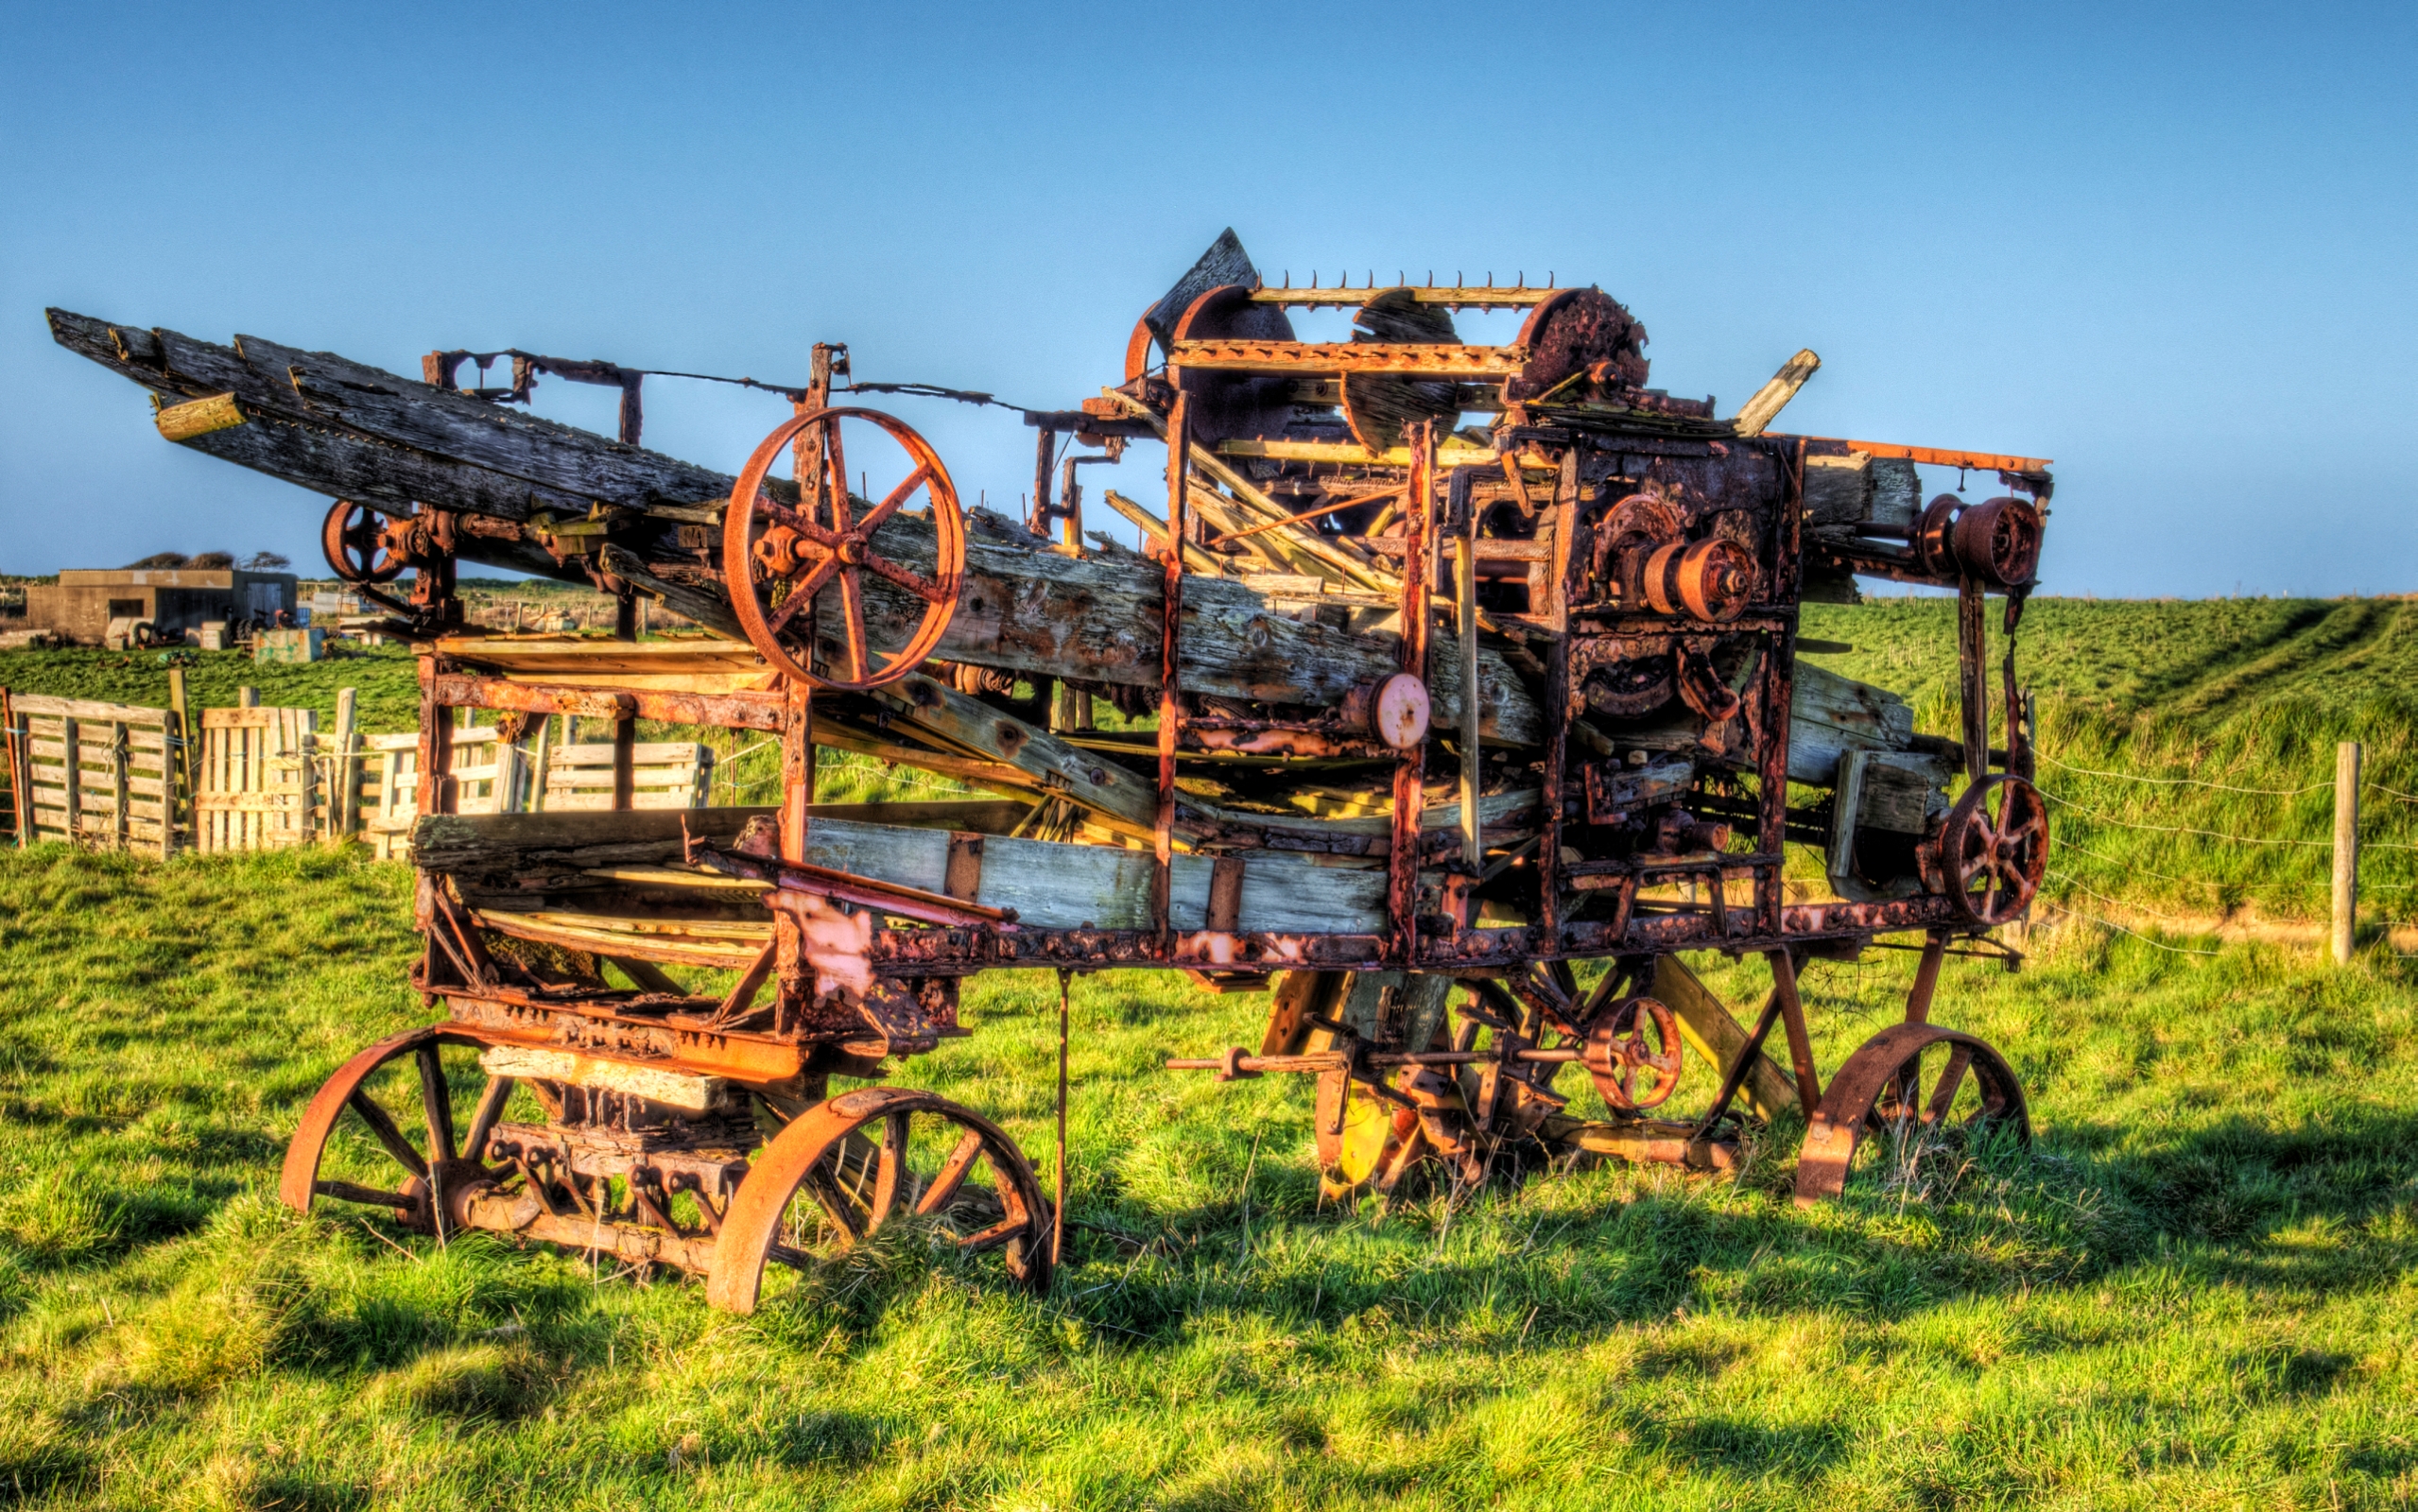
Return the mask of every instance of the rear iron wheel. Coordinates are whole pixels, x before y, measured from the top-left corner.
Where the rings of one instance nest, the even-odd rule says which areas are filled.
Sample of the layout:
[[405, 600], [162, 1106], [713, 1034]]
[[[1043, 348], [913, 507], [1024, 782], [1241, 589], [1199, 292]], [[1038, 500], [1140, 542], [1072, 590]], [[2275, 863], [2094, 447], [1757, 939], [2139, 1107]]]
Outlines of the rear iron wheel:
[[740, 1314], [756, 1310], [769, 1262], [801, 1271], [813, 1265], [818, 1247], [843, 1250], [908, 1217], [934, 1220], [962, 1253], [999, 1252], [1010, 1276], [1030, 1291], [1045, 1292], [1052, 1273], [1051, 1211], [1030, 1165], [1007, 1133], [979, 1114], [930, 1092], [900, 1088], [865, 1088], [843, 1093], [801, 1113], [757, 1153], [724, 1218], [708, 1283], [709, 1302]]
[[1994, 1048], [1978, 1037], [1926, 1023], [1899, 1023], [1874, 1036], [1839, 1068], [1805, 1134], [1796, 1178], [1796, 1200], [1801, 1207], [1840, 1194], [1851, 1177], [1915, 1187], [1921, 1180], [1924, 1156], [1958, 1139], [1969, 1149], [1979, 1138], [2003, 1133], [2027, 1145], [2031, 1138], [2028, 1108], [2014, 1071]]

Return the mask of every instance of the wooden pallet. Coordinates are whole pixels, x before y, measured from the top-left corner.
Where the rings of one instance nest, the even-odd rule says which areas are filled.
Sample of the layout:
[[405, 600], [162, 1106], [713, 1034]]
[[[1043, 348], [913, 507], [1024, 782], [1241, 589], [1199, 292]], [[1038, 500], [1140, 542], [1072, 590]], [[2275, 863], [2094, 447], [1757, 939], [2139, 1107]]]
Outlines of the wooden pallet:
[[20, 834], [25, 841], [59, 840], [108, 849], [140, 850], [164, 858], [177, 849], [176, 787], [172, 756], [181, 730], [171, 710], [19, 694], [10, 699], [11, 713], [25, 732], [15, 772], [23, 775], [26, 800], [20, 812]]
[[205, 852], [280, 849], [304, 843], [316, 830], [316, 712], [302, 709], [254, 707], [201, 711], [202, 757], [195, 802], [197, 848]]

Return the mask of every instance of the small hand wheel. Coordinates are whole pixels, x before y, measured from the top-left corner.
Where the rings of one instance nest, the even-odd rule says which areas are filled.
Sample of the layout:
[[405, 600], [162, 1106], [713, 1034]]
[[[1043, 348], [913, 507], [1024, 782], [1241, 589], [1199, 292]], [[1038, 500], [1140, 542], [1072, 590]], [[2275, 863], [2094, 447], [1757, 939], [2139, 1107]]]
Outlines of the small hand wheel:
[[1606, 1103], [1616, 1109], [1638, 1110], [1653, 1108], [1669, 1099], [1679, 1083], [1685, 1051], [1674, 1014], [1666, 1005], [1650, 997], [1634, 997], [1613, 1005], [1597, 1020], [1586, 1040], [1582, 1059]]
[[1971, 922], [1991, 927], [2016, 919], [2029, 905], [2044, 879], [2047, 855], [2047, 810], [2040, 792], [2022, 778], [1994, 773], [1970, 785], [1952, 809], [1942, 833], [1941, 856], [1947, 887], [1961, 912]]
[[[831, 407], [800, 414], [774, 430], [752, 454], [734, 487], [724, 524], [723, 569], [735, 614], [752, 645], [785, 675], [818, 690], [862, 692], [895, 682], [935, 651], [954, 613], [964, 571], [964, 523], [954, 486], [937, 454], [917, 432], [893, 417], [870, 409]], [[914, 467], [886, 497], [856, 518], [847, 488], [840, 421], [863, 421], [882, 429], [906, 451]], [[928, 490], [936, 537], [936, 572], [930, 576], [878, 555], [872, 548], [873, 534], [921, 489]], [[863, 573], [887, 580], [923, 604], [922, 618], [902, 646], [876, 664], [868, 633]], [[792, 507], [774, 501], [765, 484], [780, 455], [812, 428], [820, 426], [821, 464], [815, 477], [801, 480], [802, 503]], [[838, 625], [843, 676], [815, 673], [816, 598], [836, 585], [839, 597]]]
[[338, 579], [355, 585], [390, 582], [398, 578], [410, 563], [390, 541], [389, 516], [375, 508], [339, 499], [326, 516], [322, 530], [322, 547], [326, 558]]

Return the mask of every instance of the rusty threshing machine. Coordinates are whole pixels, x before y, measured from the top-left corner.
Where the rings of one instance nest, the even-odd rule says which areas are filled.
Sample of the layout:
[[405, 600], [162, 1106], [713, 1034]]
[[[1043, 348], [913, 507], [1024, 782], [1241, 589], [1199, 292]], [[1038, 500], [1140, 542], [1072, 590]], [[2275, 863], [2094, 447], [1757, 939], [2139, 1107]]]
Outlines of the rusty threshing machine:
[[[2041, 459], [1772, 432], [1818, 358], [1803, 352], [1734, 416], [1649, 387], [1644, 328], [1598, 288], [1428, 283], [1270, 288], [1229, 232], [1134, 325], [1117, 382], [1065, 410], [1023, 411], [1036, 460], [1022, 519], [968, 507], [941, 456], [870, 395], [957, 391], [853, 381], [845, 347], [819, 345], [792, 408], [733, 478], [640, 447], [642, 370], [522, 352], [432, 352], [419, 380], [247, 335], [227, 346], [52, 310], [56, 339], [152, 390], [165, 438], [328, 495], [327, 557], [419, 649], [417, 988], [443, 1018], [362, 1049], [312, 1099], [283, 1167], [286, 1202], [358, 1204], [428, 1233], [478, 1228], [701, 1273], [716, 1305], [751, 1310], [768, 1277], [914, 1213], [1031, 1287], [1046, 1286], [1062, 1236], [1065, 977], [1110, 967], [1179, 970], [1213, 990], [1273, 987], [1264, 1041], [1169, 1063], [1226, 1077], [1315, 1075], [1315, 1139], [1330, 1190], [1392, 1192], [1410, 1176], [1471, 1182], [1558, 1151], [1726, 1168], [1750, 1123], [1802, 1107], [1801, 1202], [1839, 1193], [1869, 1133], [1893, 1126], [1980, 1125], [2029, 1137], [2024, 1092], [1990, 1044], [1930, 1020], [1942, 957], [2024, 916], [2044, 873], [2047, 836], [2011, 646], [2037, 562], [2050, 478]], [[960, 983], [991, 968], [1057, 968], [1062, 983], [1057, 1192], [982, 1112], [891, 1081], [900, 1063], [958, 1035]], [[1957, 593], [1960, 737], [1918, 734], [1906, 701], [1808, 662], [1799, 605], [1853, 599], [1859, 575]], [[611, 808], [463, 814], [451, 754], [463, 721], [492, 720], [508, 741], [557, 715], [612, 730]], [[640, 808], [632, 781], [640, 722], [763, 732], [783, 762], [775, 807]], [[1922, 940], [1906, 1012], [1823, 1079], [1814, 1062], [1798, 976], [1808, 958], [1852, 958], [1884, 934]], [[616, 636], [490, 634], [466, 624], [456, 586], [461, 561], [596, 585], [625, 608]], [[921, 803], [817, 804], [819, 747], [928, 770], [998, 796]], [[618, 438], [538, 420], [519, 406], [541, 375], [620, 388]], [[1166, 462], [1160, 507], [1099, 486], [1146, 549], [1083, 528], [1085, 497], [1137, 442]], [[1732, 1016], [1679, 959], [1688, 950], [1763, 955], [1774, 988], [1751, 1024]], [[2001, 497], [1923, 496], [1919, 465], [1995, 474]], [[706, 633], [638, 638], [630, 607], [646, 597]], [[1518, 328], [1497, 346], [1461, 339], [1471, 311]], [[461, 387], [463, 369], [510, 357], [510, 386]], [[1572, 1066], [1602, 1103], [1600, 1118], [1567, 1111]], [[1994, 668], [1986, 644], [1992, 593], [2007, 649]], [[1303, 339], [1321, 311], [1345, 339]], [[701, 994], [671, 972], [721, 970]]]

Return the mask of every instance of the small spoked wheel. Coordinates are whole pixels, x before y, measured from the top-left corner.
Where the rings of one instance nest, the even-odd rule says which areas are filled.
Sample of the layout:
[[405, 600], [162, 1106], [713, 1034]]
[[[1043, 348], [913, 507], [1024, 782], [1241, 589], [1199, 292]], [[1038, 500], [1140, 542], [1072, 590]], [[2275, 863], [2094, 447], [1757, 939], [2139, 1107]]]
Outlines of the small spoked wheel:
[[1926, 1023], [1900, 1023], [1873, 1036], [1839, 1069], [1808, 1126], [1798, 1166], [1795, 1196], [1800, 1207], [1840, 1194], [1851, 1176], [1915, 1183], [1922, 1154], [1931, 1146], [2003, 1133], [2027, 1145], [2031, 1138], [2028, 1108], [2015, 1073], [1992, 1046], [1974, 1036]]
[[1952, 809], [1942, 833], [1941, 855], [1948, 892], [1970, 922], [1993, 926], [2016, 920], [2029, 906], [2045, 878], [2048, 846], [2048, 817], [2045, 800], [2035, 786], [2018, 777], [1994, 773], [1970, 785]]
[[1641, 1110], [1656, 1107], [1668, 1099], [1679, 1084], [1684, 1063], [1684, 1047], [1673, 1010], [1652, 997], [1632, 997], [1603, 1012], [1586, 1037], [1582, 1058], [1607, 1106], [1618, 1110]]
[[477, 1068], [478, 1041], [439, 1024], [407, 1031], [370, 1046], [343, 1065], [314, 1096], [286, 1152], [279, 1193], [285, 1205], [308, 1212], [319, 1198], [388, 1212], [405, 1226], [423, 1232], [441, 1233], [448, 1211], [473, 1188], [493, 1184], [498, 1176], [479, 1160], [514, 1085], [510, 1079], [489, 1077]]
[[325, 558], [339, 579], [354, 585], [378, 584], [395, 581], [410, 563], [407, 558], [394, 547], [388, 516], [378, 509], [340, 499], [334, 505], [323, 522], [322, 545]]
[[817, 1248], [844, 1249], [907, 1217], [930, 1219], [966, 1253], [999, 1252], [1010, 1277], [1034, 1292], [1046, 1291], [1051, 1274], [1050, 1211], [1030, 1165], [1011, 1139], [988, 1119], [933, 1093], [909, 1089], [866, 1088], [841, 1094], [797, 1116], [758, 1153], [724, 1217], [707, 1286], [711, 1304], [740, 1314], [755, 1310], [769, 1263], [802, 1270], [811, 1264]]
[[[906, 677], [937, 648], [955, 610], [964, 570], [964, 524], [954, 484], [935, 451], [911, 426], [870, 408], [829, 407], [800, 414], [774, 430], [752, 454], [734, 487], [724, 522], [723, 568], [734, 610], [751, 644], [785, 676], [816, 689], [862, 692]], [[879, 502], [851, 500], [842, 423], [851, 420], [877, 428], [907, 453], [910, 467], [904, 479]], [[881, 555], [873, 547], [874, 533], [920, 491], [928, 492], [935, 529], [936, 558], [929, 574]], [[897, 650], [877, 654], [869, 630], [885, 611], [867, 598], [867, 574], [901, 590], [921, 615]], [[767, 482], [786, 448], [807, 446], [807, 476], [799, 478], [800, 503], [775, 501]], [[830, 618], [815, 606], [827, 592], [838, 595], [836, 661], [817, 672], [819, 620]]]

